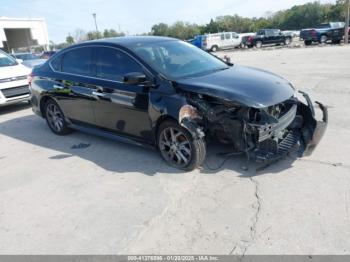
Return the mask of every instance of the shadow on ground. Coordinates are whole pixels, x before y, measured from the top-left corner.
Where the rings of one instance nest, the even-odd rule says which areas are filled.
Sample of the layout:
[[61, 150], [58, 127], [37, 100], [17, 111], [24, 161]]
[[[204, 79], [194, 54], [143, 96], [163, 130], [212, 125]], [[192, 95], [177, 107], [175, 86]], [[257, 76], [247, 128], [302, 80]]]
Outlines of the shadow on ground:
[[[47, 126], [45, 121], [34, 115], [28, 115], [5, 121], [0, 123], [0, 134], [23, 142], [59, 152], [59, 154], [48, 156], [48, 159], [58, 161], [75, 156], [92, 162], [106, 170], [118, 173], [131, 172], [138, 172], [151, 176], [160, 173], [176, 174], [183, 172], [167, 165], [155, 149], [145, 148], [106, 139], [83, 133], [77, 131], [67, 136], [58, 136], [53, 134]], [[230, 148], [225, 146], [213, 145], [209, 145], [206, 159], [199, 171], [206, 174], [215, 174], [221, 170], [231, 170], [239, 174], [240, 177], [249, 177], [271, 173], [278, 173], [283, 170], [290, 168], [294, 160], [290, 158], [280, 161], [260, 170], [254, 163], [248, 163], [244, 155], [227, 157], [221, 156], [220, 153], [230, 152]]]
[[4, 106], [0, 107], [0, 116], [3, 115], [9, 114], [14, 112], [24, 110], [29, 108], [30, 106], [31, 105], [27, 102], [23, 102], [21, 103], [9, 105]]

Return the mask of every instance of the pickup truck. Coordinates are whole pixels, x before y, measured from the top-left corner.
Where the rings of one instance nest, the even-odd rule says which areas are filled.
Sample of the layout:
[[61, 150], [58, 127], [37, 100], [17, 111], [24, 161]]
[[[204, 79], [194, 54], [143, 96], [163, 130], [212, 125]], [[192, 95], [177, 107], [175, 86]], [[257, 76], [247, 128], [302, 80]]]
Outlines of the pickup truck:
[[339, 44], [343, 38], [344, 34], [344, 31], [345, 23], [341, 22], [329, 22], [327, 23], [323, 23], [316, 27], [317, 28], [302, 29], [300, 33], [300, 39], [304, 41], [305, 45], [310, 45], [313, 43], [311, 42], [325, 43], [330, 40], [332, 43]]
[[278, 44], [282, 44], [288, 45], [292, 42], [292, 38], [291, 35], [286, 35], [282, 33], [279, 29], [259, 29], [255, 36], [249, 36], [245, 37], [242, 39], [243, 45], [248, 46], [249, 48], [254, 46], [258, 48], [260, 48], [264, 45]]

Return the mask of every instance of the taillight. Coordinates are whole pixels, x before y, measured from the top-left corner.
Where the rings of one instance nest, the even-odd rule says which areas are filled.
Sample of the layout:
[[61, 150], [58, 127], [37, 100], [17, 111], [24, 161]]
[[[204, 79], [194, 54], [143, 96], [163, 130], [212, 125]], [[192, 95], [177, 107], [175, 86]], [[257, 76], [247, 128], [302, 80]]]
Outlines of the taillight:
[[31, 86], [32, 81], [34, 77], [34, 75], [35, 74], [31, 73], [27, 76], [27, 80], [30, 86]]

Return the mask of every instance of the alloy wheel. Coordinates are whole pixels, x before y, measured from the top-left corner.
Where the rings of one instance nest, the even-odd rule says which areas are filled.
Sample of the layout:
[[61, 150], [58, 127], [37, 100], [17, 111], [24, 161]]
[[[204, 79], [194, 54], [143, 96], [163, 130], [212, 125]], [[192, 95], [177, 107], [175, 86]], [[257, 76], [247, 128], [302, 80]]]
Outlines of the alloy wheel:
[[64, 118], [62, 113], [58, 107], [58, 106], [52, 103], [50, 103], [47, 107], [46, 112], [46, 116], [49, 123], [51, 127], [52, 128], [57, 132], [59, 132], [63, 130], [64, 126]]
[[176, 167], [185, 167], [191, 161], [192, 155], [191, 145], [188, 139], [184, 133], [180, 130], [174, 127], [168, 127], [163, 130], [160, 135], [159, 140], [159, 148], [164, 158], [171, 164]]

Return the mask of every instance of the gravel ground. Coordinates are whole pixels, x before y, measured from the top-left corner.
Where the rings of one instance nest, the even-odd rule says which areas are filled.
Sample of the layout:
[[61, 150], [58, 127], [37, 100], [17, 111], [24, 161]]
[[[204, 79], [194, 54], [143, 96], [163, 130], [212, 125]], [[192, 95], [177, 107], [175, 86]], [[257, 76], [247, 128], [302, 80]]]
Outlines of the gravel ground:
[[244, 158], [236, 157], [228, 160], [219, 171], [211, 171], [208, 166], [216, 166], [223, 160], [215, 154], [221, 148], [210, 148], [206, 162], [207, 166], [189, 173], [183, 173], [166, 165], [156, 151], [119, 143], [77, 132], [65, 137], [59, 137], [52, 134], [43, 120], [33, 115], [30, 108], [24, 105], [0, 108], [0, 254], [7, 254], [164, 254], [350, 254], [350, 117], [350, 46], [328, 46], [307, 48], [287, 48], [271, 50], [262, 49], [255, 52], [217, 52], [219, 56], [229, 55], [234, 63], [257, 67], [277, 73], [288, 79], [299, 89], [309, 92], [312, 98], [323, 102], [329, 106], [329, 129], [313, 156], [297, 160], [285, 159], [257, 173], [251, 167], [247, 172], [242, 169], [245, 163]]

